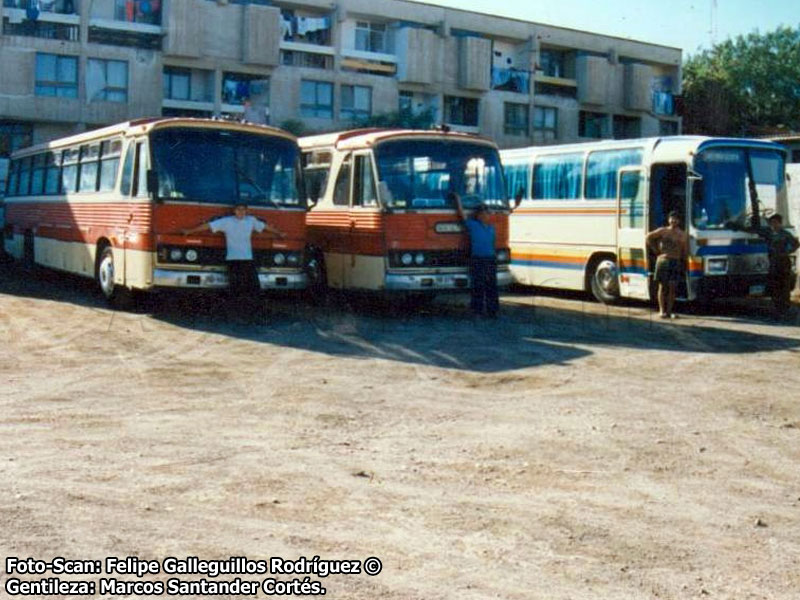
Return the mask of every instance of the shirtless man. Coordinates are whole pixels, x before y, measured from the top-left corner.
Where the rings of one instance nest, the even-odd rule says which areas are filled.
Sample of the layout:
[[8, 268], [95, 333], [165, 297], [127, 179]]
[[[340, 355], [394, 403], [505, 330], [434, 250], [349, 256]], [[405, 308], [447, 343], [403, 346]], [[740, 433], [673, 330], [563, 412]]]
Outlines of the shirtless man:
[[659, 283], [658, 294], [658, 300], [661, 318], [676, 318], [673, 308], [675, 301], [677, 283], [679, 282], [685, 271], [685, 266], [689, 248], [688, 235], [680, 228], [680, 218], [677, 212], [669, 212], [668, 221], [668, 226], [659, 228], [647, 235], [646, 241], [649, 248], [653, 249], [658, 255], [655, 270], [655, 280]]

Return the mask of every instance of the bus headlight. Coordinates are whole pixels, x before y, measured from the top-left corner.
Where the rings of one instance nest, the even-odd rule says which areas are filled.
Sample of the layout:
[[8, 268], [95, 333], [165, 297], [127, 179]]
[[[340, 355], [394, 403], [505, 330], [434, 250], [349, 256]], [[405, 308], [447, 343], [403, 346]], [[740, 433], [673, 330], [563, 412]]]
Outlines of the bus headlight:
[[276, 265], [280, 266], [284, 264], [286, 262], [286, 258], [284, 254], [279, 252], [274, 255], [273, 260], [275, 264]]
[[291, 266], [298, 266], [300, 263], [300, 254], [298, 253], [293, 252], [287, 254], [287, 264]]
[[411, 253], [404, 253], [401, 257], [401, 263], [405, 266], [409, 266], [411, 265], [413, 261], [413, 257]]
[[728, 258], [706, 258], [705, 273], [708, 275], [725, 275], [728, 271]]
[[506, 249], [499, 249], [496, 254], [496, 259], [498, 263], [505, 263], [509, 262], [509, 251]]
[[176, 262], [181, 261], [183, 257], [183, 253], [181, 249], [177, 248], [172, 248], [170, 251], [169, 256], [170, 260]]
[[424, 254], [420, 252], [421, 253], [417, 253], [415, 257], [415, 261], [416, 265], [420, 266], [424, 264], [425, 260], [425, 258]]
[[185, 257], [187, 261], [192, 262], [196, 262], [198, 257], [198, 252], [194, 249], [190, 249], [185, 252]]

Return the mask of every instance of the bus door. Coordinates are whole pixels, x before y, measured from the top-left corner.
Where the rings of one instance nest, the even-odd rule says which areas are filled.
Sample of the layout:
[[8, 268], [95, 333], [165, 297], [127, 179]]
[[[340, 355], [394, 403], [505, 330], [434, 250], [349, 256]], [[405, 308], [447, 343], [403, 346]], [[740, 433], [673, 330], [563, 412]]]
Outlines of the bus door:
[[650, 290], [646, 242], [647, 228], [647, 183], [644, 169], [636, 167], [624, 167], [619, 170], [617, 190], [617, 227], [616, 246], [618, 261], [618, 276], [621, 296], [650, 300]]
[[353, 252], [344, 265], [346, 287], [373, 289], [380, 286], [384, 276], [385, 235], [381, 226], [376, 181], [370, 151], [354, 153], [353, 159], [351, 204], [349, 214], [350, 229], [349, 234], [349, 245]]
[[328, 233], [326, 233], [324, 245], [327, 251], [325, 257], [327, 279], [328, 285], [334, 288], [346, 288], [345, 273], [345, 264], [351, 261], [352, 249], [350, 245], [350, 236], [351, 222], [349, 211], [351, 188], [351, 169], [352, 157], [348, 154], [341, 163], [337, 173], [332, 196], [332, 214], [329, 220]]
[[[121, 183], [121, 192], [123, 197], [130, 202], [135, 203], [144, 202], [148, 200], [147, 179], [147, 147], [145, 139], [131, 141], [125, 155]], [[123, 250], [118, 260], [115, 256], [115, 278], [119, 284], [134, 283], [142, 285], [147, 276], [142, 273], [128, 273], [130, 247], [128, 241], [133, 233], [130, 229], [134, 216], [135, 204], [128, 204], [130, 212], [122, 237], [123, 243]]]

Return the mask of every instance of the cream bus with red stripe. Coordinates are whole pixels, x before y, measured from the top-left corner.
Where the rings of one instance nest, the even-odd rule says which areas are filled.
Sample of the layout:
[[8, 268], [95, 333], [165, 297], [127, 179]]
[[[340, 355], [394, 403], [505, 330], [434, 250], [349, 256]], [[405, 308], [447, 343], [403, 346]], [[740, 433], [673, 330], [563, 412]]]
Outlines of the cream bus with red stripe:
[[495, 225], [499, 286], [511, 282], [508, 267], [508, 207], [498, 150], [491, 141], [467, 135], [442, 131], [384, 130], [355, 130], [300, 138], [309, 201], [315, 203], [307, 215], [309, 243], [309, 277], [319, 288], [358, 289], [431, 296], [439, 292], [469, 289], [468, 258], [468, 239], [452, 201], [451, 191], [459, 194], [466, 212], [482, 203], [490, 208], [490, 221]]
[[609, 302], [621, 297], [650, 299], [654, 258], [647, 253], [645, 234], [666, 224], [668, 212], [678, 211], [691, 239], [686, 282], [678, 290], [688, 300], [706, 300], [726, 296], [762, 295], [765, 291], [768, 262], [766, 247], [760, 237], [744, 229], [765, 224], [765, 216], [776, 211], [786, 216], [787, 202], [784, 150], [777, 144], [758, 140], [680, 136], [513, 149], [501, 152], [509, 193], [523, 196], [510, 221], [511, 270], [515, 280], [521, 284], [592, 292], [599, 301]]
[[118, 302], [128, 297], [130, 291], [160, 288], [221, 288], [227, 286], [224, 237], [211, 235], [182, 236], [181, 230], [229, 213], [236, 202], [248, 203], [251, 213], [286, 233], [286, 239], [255, 238], [254, 253], [262, 289], [304, 289], [305, 202], [300, 193], [299, 150], [294, 136], [280, 130], [262, 126], [201, 119], [143, 119], [88, 132], [18, 151], [12, 156], [7, 189], [4, 240], [6, 252], [22, 261], [95, 278], [107, 299]]

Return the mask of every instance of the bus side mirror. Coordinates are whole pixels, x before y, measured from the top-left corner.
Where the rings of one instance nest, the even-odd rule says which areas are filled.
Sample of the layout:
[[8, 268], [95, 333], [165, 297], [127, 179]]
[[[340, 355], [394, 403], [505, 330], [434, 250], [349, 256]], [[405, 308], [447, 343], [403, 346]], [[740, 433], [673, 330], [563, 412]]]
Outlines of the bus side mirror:
[[153, 169], [148, 169], [146, 177], [147, 193], [157, 202], [161, 200], [158, 195], [159, 183], [158, 173]]

